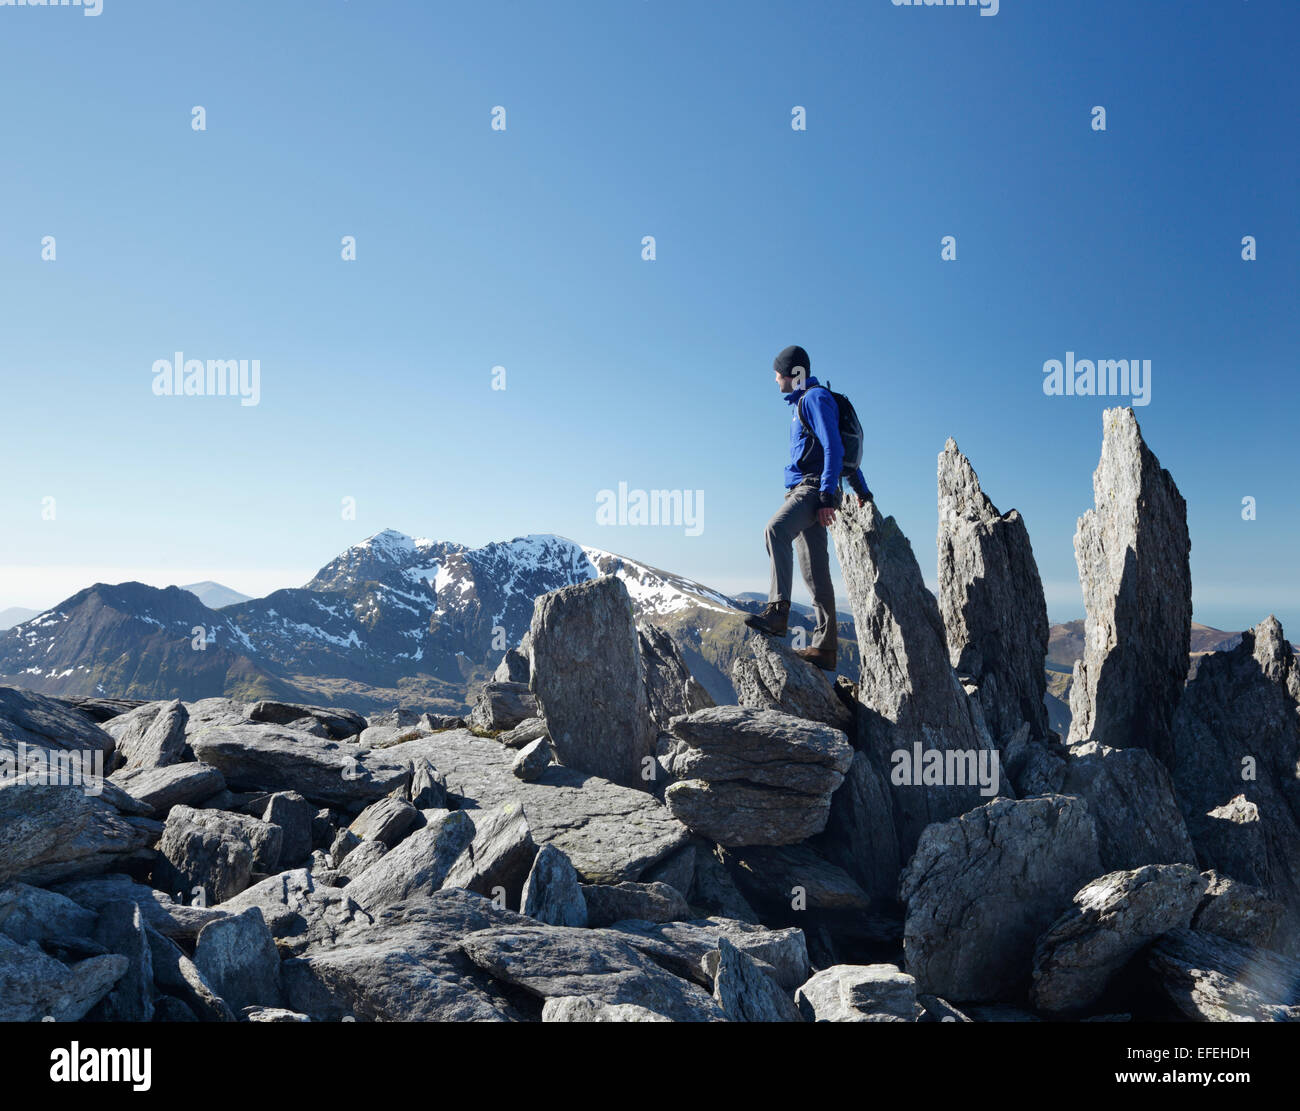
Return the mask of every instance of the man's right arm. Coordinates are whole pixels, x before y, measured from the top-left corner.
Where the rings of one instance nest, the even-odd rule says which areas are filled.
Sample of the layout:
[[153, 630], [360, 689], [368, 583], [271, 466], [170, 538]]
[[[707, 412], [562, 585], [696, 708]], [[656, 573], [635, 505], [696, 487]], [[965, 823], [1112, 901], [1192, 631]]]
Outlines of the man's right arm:
[[873, 495], [866, 483], [863, 473], [860, 466], [853, 475], [849, 476], [848, 481], [850, 487], [858, 497], [860, 501], [873, 500]]

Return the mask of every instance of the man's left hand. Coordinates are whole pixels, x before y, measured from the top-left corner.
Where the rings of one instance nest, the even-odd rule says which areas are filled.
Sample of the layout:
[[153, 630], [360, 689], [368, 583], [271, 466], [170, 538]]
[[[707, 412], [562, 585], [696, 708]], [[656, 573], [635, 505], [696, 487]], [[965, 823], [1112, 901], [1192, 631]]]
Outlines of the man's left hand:
[[823, 527], [829, 527], [833, 522], [835, 515], [835, 509], [827, 507], [819, 508], [818, 515], [819, 524]]

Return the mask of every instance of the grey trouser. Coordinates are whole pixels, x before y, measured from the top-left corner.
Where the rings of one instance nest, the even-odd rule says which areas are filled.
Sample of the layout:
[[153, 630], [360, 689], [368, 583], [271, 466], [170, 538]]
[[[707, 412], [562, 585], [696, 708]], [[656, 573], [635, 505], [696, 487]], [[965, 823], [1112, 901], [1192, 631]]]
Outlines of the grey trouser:
[[837, 636], [834, 592], [830, 574], [827, 535], [827, 529], [818, 523], [818, 512], [821, 507], [818, 480], [811, 479], [787, 490], [783, 504], [767, 525], [765, 536], [771, 567], [769, 602], [791, 600], [792, 573], [792, 543], [798, 554], [801, 574], [812, 596], [816, 627], [810, 640], [811, 647], [836, 650]]

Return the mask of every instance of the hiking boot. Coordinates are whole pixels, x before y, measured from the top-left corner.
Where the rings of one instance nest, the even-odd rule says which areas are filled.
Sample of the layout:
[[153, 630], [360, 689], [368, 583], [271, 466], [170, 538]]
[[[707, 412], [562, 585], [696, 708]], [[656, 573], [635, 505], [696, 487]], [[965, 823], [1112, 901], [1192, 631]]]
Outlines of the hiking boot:
[[768, 603], [759, 614], [747, 616], [744, 620], [744, 624], [765, 634], [776, 637], [783, 637], [787, 635], [788, 617], [790, 606], [789, 600], [772, 603]]
[[815, 648], [795, 649], [795, 654], [825, 670], [832, 672], [836, 670], [837, 662], [837, 649]]

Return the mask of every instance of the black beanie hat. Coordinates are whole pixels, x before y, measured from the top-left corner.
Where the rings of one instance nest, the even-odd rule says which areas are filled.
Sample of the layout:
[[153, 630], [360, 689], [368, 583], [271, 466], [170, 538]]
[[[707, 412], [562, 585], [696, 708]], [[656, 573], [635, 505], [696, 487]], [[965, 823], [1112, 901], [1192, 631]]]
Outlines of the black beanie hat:
[[776, 357], [774, 361], [774, 370], [784, 377], [795, 377], [799, 368], [803, 369], [806, 375], [811, 373], [810, 359], [805, 349], [797, 345], [791, 345], [783, 349]]

